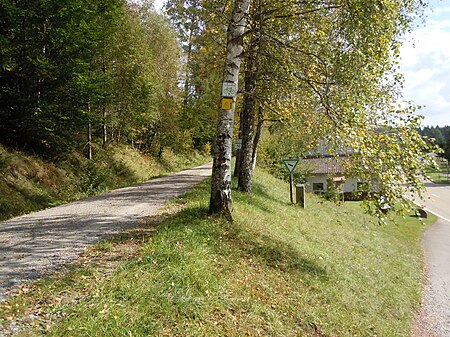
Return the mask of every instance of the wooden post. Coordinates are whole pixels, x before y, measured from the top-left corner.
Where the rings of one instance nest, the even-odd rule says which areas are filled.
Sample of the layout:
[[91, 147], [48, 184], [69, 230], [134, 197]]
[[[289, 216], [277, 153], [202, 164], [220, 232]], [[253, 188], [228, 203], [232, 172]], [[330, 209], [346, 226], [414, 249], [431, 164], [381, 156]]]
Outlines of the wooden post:
[[303, 208], [305, 208], [305, 185], [303, 184], [297, 184], [296, 187], [296, 203], [300, 205]]

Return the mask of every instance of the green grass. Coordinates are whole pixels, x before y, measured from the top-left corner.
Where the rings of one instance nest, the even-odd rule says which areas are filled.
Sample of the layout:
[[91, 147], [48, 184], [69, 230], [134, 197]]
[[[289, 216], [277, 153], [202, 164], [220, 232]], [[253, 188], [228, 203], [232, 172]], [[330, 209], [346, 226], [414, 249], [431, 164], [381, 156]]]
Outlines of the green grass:
[[[187, 207], [157, 226], [157, 230], [151, 235], [138, 238], [139, 249], [124, 262], [119, 263], [112, 273], [105, 273], [87, 261], [66, 275], [43, 280], [26, 293], [3, 304], [3, 324], [7, 325], [27, 313], [38, 312], [40, 317], [23, 335], [74, 336], [400, 336], [410, 336], [414, 315], [419, 306], [421, 290], [422, 256], [419, 240], [425, 225], [413, 217], [397, 218], [386, 226], [380, 226], [355, 203], [334, 204], [308, 194], [307, 209], [289, 203], [288, 185], [258, 170], [252, 196], [234, 192], [234, 221], [231, 225], [223, 219], [208, 216], [208, 181], [176, 202]], [[98, 254], [112, 252], [114, 246], [120, 244], [116, 241], [98, 244]]]
[[426, 174], [427, 178], [435, 183], [440, 184], [448, 184], [450, 183], [450, 179], [447, 177], [450, 177], [450, 173], [449, 175], [447, 172], [430, 172]]
[[176, 155], [167, 150], [163, 151], [161, 158], [154, 158], [147, 156], [132, 148], [120, 145], [112, 146], [106, 149], [96, 146], [94, 160], [90, 161], [80, 154], [75, 152], [67, 155], [64, 160], [57, 163], [45, 161], [37, 157], [8, 149], [0, 145], [0, 221], [19, 215], [83, 198], [117, 188], [132, 185], [159, 176], [202, 164], [212, 159], [208, 157], [195, 152], [182, 155]]
[[438, 167], [428, 169], [426, 173], [426, 177], [433, 182], [439, 184], [449, 184], [450, 182], [450, 174], [449, 170], [448, 165], [445, 159], [438, 158]]

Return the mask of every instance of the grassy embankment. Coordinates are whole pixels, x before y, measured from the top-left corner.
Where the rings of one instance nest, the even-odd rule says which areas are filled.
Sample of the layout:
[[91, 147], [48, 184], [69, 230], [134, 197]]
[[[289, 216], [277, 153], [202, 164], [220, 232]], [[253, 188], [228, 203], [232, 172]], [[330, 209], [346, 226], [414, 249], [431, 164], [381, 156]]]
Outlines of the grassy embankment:
[[157, 159], [146, 156], [139, 152], [128, 147], [116, 145], [105, 150], [97, 147], [94, 160], [89, 161], [77, 152], [68, 155], [58, 163], [46, 162], [39, 158], [19, 152], [11, 151], [0, 145], [0, 221], [19, 215], [79, 199], [113, 189], [138, 183], [163, 174], [169, 173], [210, 161], [209, 157], [193, 154], [184, 156], [176, 155], [167, 151], [163, 153], [161, 158]]
[[[183, 209], [157, 225], [148, 224], [149, 235], [128, 237], [100, 244], [70, 271], [22, 289], [22, 294], [1, 305], [3, 325], [8, 326], [18, 319], [29, 324], [32, 328], [23, 332], [23, 336], [46, 334], [50, 336], [391, 336], [410, 336], [414, 313], [419, 307], [421, 289], [422, 257], [419, 238], [425, 226], [413, 217], [397, 218], [398, 223], [380, 227], [354, 203], [349, 202], [339, 206], [308, 194], [307, 209], [289, 204], [288, 185], [258, 170], [252, 196], [234, 192], [234, 224], [207, 216], [208, 181], [177, 201], [170, 207]], [[111, 264], [99, 268], [99, 261], [105, 258], [110, 261], [121, 261], [111, 270]]]

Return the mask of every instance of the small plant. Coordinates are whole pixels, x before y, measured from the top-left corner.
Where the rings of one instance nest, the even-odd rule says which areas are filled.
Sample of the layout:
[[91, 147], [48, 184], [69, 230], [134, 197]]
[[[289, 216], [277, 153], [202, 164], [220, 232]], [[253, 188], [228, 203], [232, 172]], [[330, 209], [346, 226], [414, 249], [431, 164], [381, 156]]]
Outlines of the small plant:
[[108, 170], [99, 166], [98, 164], [92, 161], [88, 161], [87, 163], [82, 166], [79, 175], [80, 182], [79, 185], [81, 191], [89, 195], [92, 195], [100, 191], [106, 187], [106, 183], [107, 175]]
[[3, 220], [7, 218], [14, 209], [14, 207], [13, 203], [9, 200], [0, 200], [0, 220]]
[[42, 192], [35, 195], [31, 198], [33, 202], [44, 207], [48, 206], [53, 200], [53, 198], [47, 194], [43, 192]]
[[327, 189], [324, 194], [324, 197], [325, 199], [330, 201], [337, 202], [341, 200], [342, 196], [336, 185], [332, 178], [328, 178], [327, 181]]
[[204, 146], [204, 151], [206, 155], [211, 155], [212, 146], [211, 146], [210, 142], [207, 142]]

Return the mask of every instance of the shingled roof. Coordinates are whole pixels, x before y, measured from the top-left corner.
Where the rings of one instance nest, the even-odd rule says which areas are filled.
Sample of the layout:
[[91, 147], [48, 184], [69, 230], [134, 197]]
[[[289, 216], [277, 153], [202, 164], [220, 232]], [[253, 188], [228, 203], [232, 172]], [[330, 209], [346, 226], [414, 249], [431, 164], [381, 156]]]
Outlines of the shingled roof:
[[343, 174], [345, 171], [343, 167], [339, 162], [342, 162], [343, 158], [329, 157], [323, 157], [321, 158], [316, 158], [302, 159], [301, 164], [305, 170], [311, 174]]

